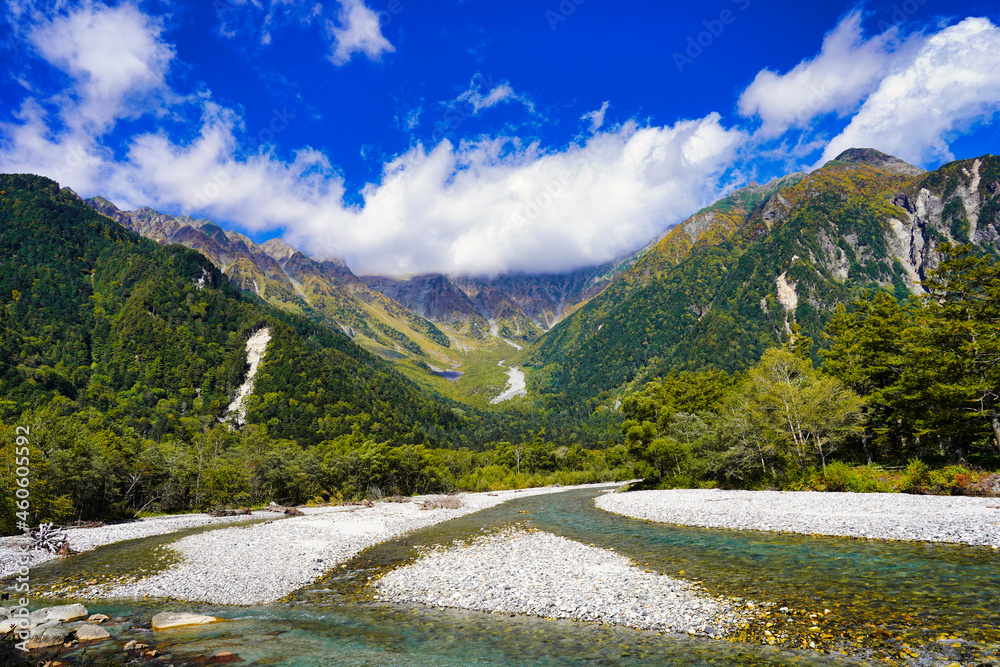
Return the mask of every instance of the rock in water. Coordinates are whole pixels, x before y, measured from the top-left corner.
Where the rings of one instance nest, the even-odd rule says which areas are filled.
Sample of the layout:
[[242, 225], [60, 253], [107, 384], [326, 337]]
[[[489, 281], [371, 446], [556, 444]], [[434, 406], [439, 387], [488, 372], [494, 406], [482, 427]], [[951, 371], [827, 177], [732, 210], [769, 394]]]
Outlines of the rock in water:
[[38, 628], [32, 629], [27, 645], [28, 650], [33, 650], [63, 645], [67, 640], [72, 631], [68, 629], [57, 627], [49, 627], [44, 629]]
[[96, 625], [90, 624], [86, 624], [76, 628], [76, 639], [80, 642], [91, 642], [102, 641], [110, 638], [110, 634], [104, 629]]
[[88, 618], [88, 610], [81, 604], [73, 604], [40, 609], [29, 614], [29, 623], [32, 625], [39, 625], [48, 621], [67, 622]]
[[177, 627], [203, 625], [218, 622], [223, 620], [215, 617], [186, 613], [162, 612], [152, 617], [152, 630], [162, 630]]

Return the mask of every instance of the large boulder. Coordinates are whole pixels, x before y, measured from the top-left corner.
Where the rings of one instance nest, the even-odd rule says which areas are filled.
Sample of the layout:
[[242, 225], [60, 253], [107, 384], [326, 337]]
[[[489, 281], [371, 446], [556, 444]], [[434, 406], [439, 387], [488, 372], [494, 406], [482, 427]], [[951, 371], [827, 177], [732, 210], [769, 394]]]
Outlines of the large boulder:
[[55, 626], [51, 627], [36, 627], [31, 630], [26, 647], [31, 650], [60, 646], [67, 642], [72, 632], [70, 629]]
[[110, 634], [105, 629], [93, 624], [84, 624], [76, 629], [76, 639], [80, 642], [93, 642], [106, 640], [110, 638]]
[[81, 604], [66, 605], [39, 609], [29, 614], [29, 624], [32, 626], [40, 625], [51, 621], [62, 622], [68, 622], [87, 618], [88, 612], [86, 608]]
[[218, 622], [223, 620], [215, 617], [188, 613], [162, 612], [152, 617], [152, 630], [162, 630], [177, 627], [203, 625]]

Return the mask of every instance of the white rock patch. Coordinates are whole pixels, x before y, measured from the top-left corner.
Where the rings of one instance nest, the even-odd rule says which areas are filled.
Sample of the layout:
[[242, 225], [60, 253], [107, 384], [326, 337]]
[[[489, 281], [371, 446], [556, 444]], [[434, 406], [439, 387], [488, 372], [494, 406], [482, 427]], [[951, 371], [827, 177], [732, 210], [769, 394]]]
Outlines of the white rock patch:
[[418, 562], [385, 575], [376, 585], [382, 600], [509, 614], [517, 614], [595, 622], [644, 629], [721, 636], [747, 622], [746, 607], [740, 602], [709, 596], [692, 583], [642, 570], [632, 561], [610, 551], [572, 541], [549, 533], [511, 529], [461, 545], [427, 551]]
[[251, 335], [246, 344], [247, 357], [250, 367], [247, 377], [238, 390], [233, 402], [229, 405], [226, 411], [227, 416], [235, 414], [236, 423], [241, 425], [245, 423], [246, 415], [246, 399], [253, 393], [255, 376], [266, 351], [267, 346], [271, 338], [271, 329], [266, 327]]
[[691, 490], [667, 490], [604, 494], [596, 499], [597, 506], [607, 511], [645, 520], [711, 528], [739, 529], [866, 538], [870, 539], [959, 543], [1000, 548], [1000, 512], [998, 499], [942, 496], [923, 496], [889, 493], [864, 493]]
[[798, 298], [794, 284], [789, 283], [786, 278], [788, 272], [784, 272], [776, 278], [777, 299], [782, 305], [786, 311], [794, 311], [798, 303]]

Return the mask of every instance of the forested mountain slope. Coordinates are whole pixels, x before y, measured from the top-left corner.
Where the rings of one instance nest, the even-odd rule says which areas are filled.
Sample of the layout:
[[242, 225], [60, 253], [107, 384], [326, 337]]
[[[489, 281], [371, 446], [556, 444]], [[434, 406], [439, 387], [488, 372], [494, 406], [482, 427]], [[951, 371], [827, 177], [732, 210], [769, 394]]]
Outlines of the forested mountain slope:
[[267, 424], [273, 437], [291, 438], [304, 445], [352, 433], [402, 441], [421, 441], [459, 422], [452, 410], [422, 395], [409, 381], [341, 334], [297, 316], [276, 311], [238, 292], [205, 256], [179, 245], [163, 246], [143, 238], [90, 209], [71, 192], [40, 176], [4, 175], [0, 179], [0, 416], [7, 421], [32, 408], [67, 401], [78, 410], [94, 409], [110, 428], [154, 438], [172, 434], [185, 439], [220, 420], [247, 370], [246, 341], [252, 332], [268, 326], [272, 332], [249, 405], [248, 424]]
[[[773, 191], [752, 197], [735, 193], [675, 229], [611, 287], [549, 333], [530, 351], [535, 390], [548, 394], [553, 405], [571, 407], [635, 380], [666, 369], [701, 369], [712, 366], [729, 371], [740, 370], [759, 359], [764, 350], [786, 341], [795, 323], [809, 336], [818, 337], [836, 304], [845, 302], [862, 290], [878, 285], [902, 298], [919, 289], [926, 270], [938, 262], [934, 247], [940, 241], [969, 242], [994, 255], [1000, 250], [1000, 159], [991, 156], [951, 163], [929, 173], [870, 149], [852, 149], [805, 177], [794, 175], [776, 183]], [[706, 224], [698, 225], [713, 208], [722, 211]]]
[[424, 359], [443, 354], [451, 344], [449, 338], [433, 324], [360, 281], [341, 260], [316, 261], [275, 238], [259, 245], [237, 232], [223, 229], [209, 220], [169, 216], [146, 207], [124, 212], [103, 197], [86, 200], [95, 209], [145, 237], [161, 243], [178, 243], [202, 253], [242, 291], [254, 293], [278, 308], [302, 315], [345, 333], [351, 338], [367, 344], [373, 351]]

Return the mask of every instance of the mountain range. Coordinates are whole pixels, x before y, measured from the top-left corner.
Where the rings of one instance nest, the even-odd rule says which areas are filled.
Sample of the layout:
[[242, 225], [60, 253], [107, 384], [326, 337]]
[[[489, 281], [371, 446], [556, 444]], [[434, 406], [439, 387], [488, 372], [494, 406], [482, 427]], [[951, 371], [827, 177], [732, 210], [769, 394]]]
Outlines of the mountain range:
[[273, 306], [340, 331], [365, 348], [393, 362], [410, 377], [448, 392], [450, 383], [434, 380], [444, 370], [463, 372], [482, 360], [483, 373], [472, 373], [455, 384], [469, 395], [501, 393], [504, 379], [495, 362], [511, 360], [528, 367], [529, 400], [576, 410], [611, 404], [622, 388], [672, 369], [719, 368], [736, 372], [757, 360], [766, 348], [784, 343], [796, 325], [822, 347], [821, 331], [834, 307], [872, 288], [890, 290], [900, 298], [921, 292], [920, 282], [937, 260], [934, 247], [938, 242], [971, 243], [993, 255], [1000, 253], [997, 220], [1000, 161], [994, 155], [950, 163], [930, 173], [872, 149], [851, 149], [812, 173], [794, 173], [762, 185], [751, 183], [695, 214], [633, 254], [609, 263], [560, 274], [514, 274], [486, 277], [429, 274], [405, 277], [355, 275], [341, 259], [315, 260], [275, 238], [261, 244], [207, 220], [166, 215], [147, 208], [124, 212], [102, 196], [87, 200], [87, 204], [124, 227], [161, 244], [179, 244], [200, 252], [239, 289]]

